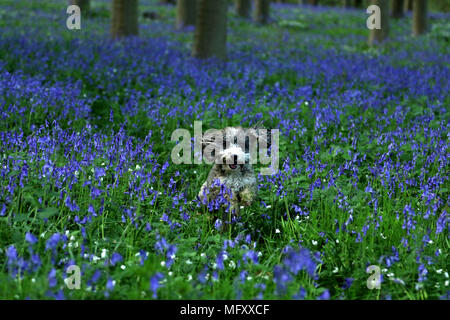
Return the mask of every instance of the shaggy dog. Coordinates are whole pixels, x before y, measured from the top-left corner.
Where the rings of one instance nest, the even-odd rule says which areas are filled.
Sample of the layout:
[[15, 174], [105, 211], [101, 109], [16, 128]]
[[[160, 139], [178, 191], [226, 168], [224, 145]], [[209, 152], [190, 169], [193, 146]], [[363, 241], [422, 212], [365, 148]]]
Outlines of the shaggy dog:
[[[254, 171], [252, 166], [251, 155], [256, 158], [256, 139], [262, 140], [257, 134], [255, 129], [245, 129], [241, 127], [227, 127], [221, 130], [216, 130], [211, 134], [206, 133], [203, 137], [202, 145], [204, 153], [208, 154], [207, 150], [210, 149], [210, 160], [215, 162], [206, 180], [203, 184], [198, 195], [199, 199], [204, 203], [214, 201], [220, 194], [227, 200], [234, 215], [238, 215], [241, 207], [250, 206], [256, 198], [257, 192], [257, 183]], [[229, 192], [224, 191], [221, 185], [224, 185]], [[247, 152], [252, 147], [254, 152]]]

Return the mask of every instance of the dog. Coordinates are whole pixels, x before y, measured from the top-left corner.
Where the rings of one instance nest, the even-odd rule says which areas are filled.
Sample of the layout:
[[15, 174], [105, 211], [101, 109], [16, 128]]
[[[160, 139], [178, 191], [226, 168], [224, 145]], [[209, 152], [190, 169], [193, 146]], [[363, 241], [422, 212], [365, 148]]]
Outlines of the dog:
[[[240, 212], [241, 207], [248, 207], [254, 202], [257, 197], [257, 180], [253, 169], [251, 155], [256, 158], [256, 152], [249, 152], [252, 147], [256, 148], [256, 139], [262, 140], [257, 133], [256, 129], [245, 129], [241, 127], [227, 127], [221, 130], [216, 130], [211, 134], [205, 133], [202, 140], [202, 150], [206, 157], [210, 155], [209, 161], [213, 160], [214, 164], [210, 171], [206, 180], [202, 185], [197, 198], [204, 204], [214, 201], [221, 196], [226, 200], [225, 205], [229, 207], [234, 216], [238, 216]], [[208, 149], [213, 151], [208, 153]]]

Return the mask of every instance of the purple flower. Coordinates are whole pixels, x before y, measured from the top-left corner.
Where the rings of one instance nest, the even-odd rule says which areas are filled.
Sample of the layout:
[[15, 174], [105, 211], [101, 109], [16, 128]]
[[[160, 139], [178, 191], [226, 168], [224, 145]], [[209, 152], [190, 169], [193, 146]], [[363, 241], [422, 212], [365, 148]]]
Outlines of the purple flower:
[[155, 243], [155, 250], [159, 251], [161, 253], [165, 252], [164, 251], [168, 246], [168, 244], [164, 237], [163, 236], [160, 240]]
[[224, 268], [224, 262], [223, 264], [224, 259], [224, 255], [227, 255], [226, 251], [222, 250], [222, 252], [221, 250], [217, 256], [216, 261], [217, 267], [219, 270], [223, 270]]
[[98, 180], [102, 177], [106, 175], [106, 173], [105, 169], [100, 167], [101, 168], [95, 168], [95, 179]]
[[56, 250], [57, 247], [60, 241], [63, 241], [63, 238], [61, 234], [59, 233], [55, 233], [47, 240], [46, 245], [46, 250]]
[[94, 208], [91, 204], [89, 204], [88, 211], [88, 213], [92, 214], [94, 217], [97, 216]]
[[35, 244], [38, 240], [37, 239], [31, 232], [27, 232], [25, 235], [25, 240], [31, 244]]
[[160, 282], [164, 277], [164, 275], [162, 273], [158, 272], [153, 276], [151, 277], [150, 282], [150, 289], [153, 293], [153, 298], [156, 299], [157, 297], [157, 291], [160, 286], [161, 288]]
[[207, 273], [208, 269], [206, 265], [200, 273], [199, 273], [198, 277], [198, 281], [203, 284], [205, 284], [207, 281]]
[[330, 294], [327, 288], [317, 299], [320, 300], [329, 300], [330, 298]]
[[436, 226], [436, 234], [440, 234], [445, 229], [448, 224], [447, 212], [444, 210], [443, 210], [437, 221]]
[[57, 283], [56, 274], [56, 270], [53, 268], [52, 268], [48, 275], [48, 279], [49, 287], [51, 288], [55, 287]]
[[123, 261], [123, 259], [121, 255], [119, 253], [115, 252], [114, 252], [111, 257], [110, 262], [112, 266], [114, 266], [118, 263], [122, 261]]
[[424, 265], [425, 264], [420, 264], [418, 268], [419, 278], [418, 277], [418, 282], [422, 282], [427, 279], [427, 277], [428, 271]]
[[293, 299], [298, 300], [304, 300], [306, 296], [306, 289], [303, 287], [301, 287], [298, 293], [297, 293], [293, 295]]
[[177, 251], [178, 248], [174, 245], [169, 245], [167, 249], [166, 256], [167, 260], [166, 265], [168, 269], [173, 263], [175, 259], [175, 255]]
[[115, 282], [112, 278], [108, 278], [106, 285], [106, 289], [109, 291], [113, 291], [115, 286]]
[[312, 277], [315, 275], [316, 263], [309, 251], [305, 248], [301, 248], [299, 251], [289, 250], [286, 257], [283, 261], [284, 265], [296, 276], [300, 270], [304, 270]]
[[346, 289], [350, 288], [350, 287], [352, 284], [354, 280], [353, 278], [346, 278], [342, 287], [342, 289], [346, 290]]
[[243, 254], [243, 260], [246, 261], [244, 262], [251, 261], [255, 264], [258, 264], [258, 255], [252, 250], [250, 250]]
[[248, 273], [246, 270], [244, 270], [240, 272], [239, 278], [242, 283], [244, 283], [246, 280]]
[[64, 295], [63, 290], [59, 290], [55, 296], [54, 296], [56, 300], [65, 300], [65, 296]]
[[14, 245], [10, 245], [6, 250], [6, 257], [8, 258], [8, 262], [11, 263], [17, 261], [18, 255], [17, 251]]
[[93, 275], [90, 281], [91, 285], [92, 284], [98, 283], [96, 282], [100, 279], [101, 275], [101, 271], [100, 270], [96, 270]]
[[273, 281], [275, 282], [276, 286], [276, 294], [278, 295], [282, 295], [286, 292], [287, 286], [292, 279], [292, 277], [290, 273], [280, 265], [276, 265], [274, 268], [274, 274]]

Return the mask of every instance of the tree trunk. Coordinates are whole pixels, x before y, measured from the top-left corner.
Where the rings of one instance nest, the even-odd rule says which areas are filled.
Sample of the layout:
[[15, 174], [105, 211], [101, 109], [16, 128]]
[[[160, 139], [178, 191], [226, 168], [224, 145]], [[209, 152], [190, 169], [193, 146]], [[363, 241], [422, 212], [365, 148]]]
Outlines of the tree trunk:
[[427, 0], [413, 0], [413, 35], [416, 36], [420, 35], [426, 32], [427, 30]]
[[349, 0], [343, 0], [343, 7], [347, 8], [351, 7], [352, 4], [350, 3], [353, 1]]
[[410, 11], [414, 10], [413, 9], [413, 0], [405, 0], [404, 3], [404, 10], [405, 12]]
[[235, 9], [237, 14], [242, 17], [247, 18], [250, 16], [251, 2], [251, 0], [235, 0]]
[[138, 0], [113, 0], [112, 7], [112, 17], [111, 34], [113, 38], [117, 38], [135, 35], [138, 35]]
[[196, 19], [196, 5], [197, 1], [195, 0], [177, 0], [176, 15], [176, 25], [177, 29], [181, 29], [186, 26], [193, 25], [195, 25]]
[[72, 5], [76, 5], [80, 7], [80, 10], [82, 14], [88, 14], [90, 10], [90, 0], [69, 0], [69, 4]]
[[197, 58], [203, 59], [205, 58], [216, 57], [220, 59], [226, 59], [226, 45], [227, 23], [227, 18], [228, 0], [198, 0], [197, 5], [197, 13], [196, 28], [194, 38], [194, 44], [192, 50], [192, 55]]
[[361, 8], [363, 5], [363, 0], [354, 0], [354, 6], [357, 8]]
[[404, 1], [402, 0], [392, 0], [392, 5], [391, 16], [396, 19], [401, 18], [403, 17]]
[[389, 0], [371, 0], [370, 5], [377, 5], [380, 9], [380, 19], [381, 23], [380, 25], [381, 29], [374, 29], [370, 30], [369, 35], [369, 45], [374, 45], [382, 42], [387, 38], [389, 31]]
[[318, 0], [307, 0], [307, 2], [310, 6], [311, 5], [317, 6], [318, 4]]
[[176, 1], [177, 0], [160, 0], [160, 3], [165, 4], [170, 4], [174, 5]]
[[270, 11], [270, 1], [268, 0], [255, 0], [254, 4], [253, 19], [255, 22], [259, 23], [264, 24], [268, 23]]

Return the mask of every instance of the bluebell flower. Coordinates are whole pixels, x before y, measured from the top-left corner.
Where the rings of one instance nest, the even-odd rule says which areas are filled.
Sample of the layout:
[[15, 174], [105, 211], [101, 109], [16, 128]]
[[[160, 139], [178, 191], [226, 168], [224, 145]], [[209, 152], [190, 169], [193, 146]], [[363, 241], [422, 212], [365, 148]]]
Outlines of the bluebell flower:
[[224, 250], [223, 250], [219, 252], [216, 258], [217, 269], [222, 270], [224, 269], [224, 265], [223, 260], [224, 262], [224, 256], [227, 256], [227, 252]]
[[293, 297], [292, 298], [296, 300], [304, 300], [306, 296], [306, 289], [303, 287], [301, 287], [297, 293], [293, 295]]
[[325, 291], [316, 299], [321, 300], [329, 300], [330, 298], [330, 294], [328, 290], [329, 289], [325, 289]]
[[418, 282], [422, 282], [427, 279], [428, 270], [426, 268], [424, 264], [420, 264], [418, 268], [419, 278], [418, 277]]
[[274, 270], [273, 275], [274, 273], [273, 281], [275, 282], [276, 286], [276, 294], [279, 295], [283, 295], [286, 291], [287, 287], [289, 283], [293, 279], [290, 273], [280, 265], [275, 265]]
[[108, 278], [106, 285], [106, 289], [109, 291], [113, 291], [115, 286], [115, 282], [112, 278]]
[[354, 278], [348, 277], [350, 278], [346, 278], [342, 287], [342, 289], [346, 290], [346, 289], [350, 288], [354, 280]]
[[159, 282], [164, 278], [164, 275], [162, 273], [158, 272], [153, 276], [151, 277], [150, 282], [150, 289], [153, 293], [153, 298], [156, 299], [157, 297], [157, 291], [160, 286], [161, 286]]
[[243, 260], [246, 262], [251, 261], [255, 264], [258, 264], [258, 257], [257, 253], [252, 250], [248, 250], [250, 251], [245, 252], [243, 256]]
[[239, 277], [240, 281], [243, 283], [245, 282], [248, 274], [249, 273], [245, 270], [244, 270], [240, 272]]
[[305, 248], [301, 248], [299, 251], [289, 250], [286, 257], [283, 261], [284, 265], [296, 276], [300, 270], [304, 270], [312, 277], [315, 275], [316, 263], [313, 258], [309, 251]]
[[48, 275], [48, 279], [49, 287], [51, 288], [55, 287], [57, 283], [56, 274], [56, 270], [53, 268], [52, 268]]
[[118, 263], [123, 261], [123, 259], [121, 255], [119, 253], [115, 252], [114, 252], [111, 257], [110, 262], [111, 265], [114, 266]]

